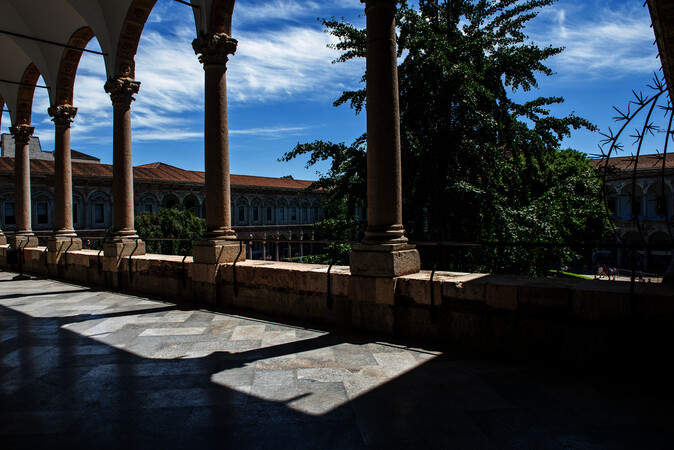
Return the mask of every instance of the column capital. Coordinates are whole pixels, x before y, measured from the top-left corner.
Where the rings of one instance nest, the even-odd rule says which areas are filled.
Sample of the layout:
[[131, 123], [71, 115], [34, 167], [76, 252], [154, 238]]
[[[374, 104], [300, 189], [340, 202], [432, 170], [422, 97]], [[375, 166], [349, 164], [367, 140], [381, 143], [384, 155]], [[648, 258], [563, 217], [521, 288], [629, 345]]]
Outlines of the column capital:
[[192, 45], [195, 52], [198, 56], [199, 61], [205, 66], [212, 65], [225, 65], [228, 61], [228, 55], [234, 54], [237, 48], [238, 41], [223, 33], [217, 34], [202, 34], [197, 38], [193, 40]]
[[10, 132], [16, 141], [29, 142], [32, 135], [33, 135], [35, 128], [27, 125], [19, 125], [10, 127]]
[[59, 105], [52, 107], [48, 108], [48, 114], [52, 117], [52, 121], [57, 125], [70, 125], [74, 119], [77, 113], [78, 109], [70, 105]]
[[125, 78], [122, 77], [118, 78], [112, 78], [107, 81], [104, 86], [105, 92], [110, 94], [113, 105], [122, 104], [126, 106], [130, 106], [131, 102], [134, 101], [133, 95], [139, 93], [139, 88], [141, 83], [130, 78]]

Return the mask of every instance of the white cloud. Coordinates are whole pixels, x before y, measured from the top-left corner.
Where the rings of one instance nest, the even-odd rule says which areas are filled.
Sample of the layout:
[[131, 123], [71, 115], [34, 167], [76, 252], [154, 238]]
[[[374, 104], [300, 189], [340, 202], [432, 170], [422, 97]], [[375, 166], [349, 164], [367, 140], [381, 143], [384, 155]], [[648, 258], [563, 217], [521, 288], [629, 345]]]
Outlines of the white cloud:
[[654, 38], [647, 9], [637, 5], [631, 5], [620, 8], [602, 3], [594, 4], [573, 5], [567, 3], [542, 10], [540, 19], [535, 20], [526, 30], [535, 42], [541, 45], [563, 46], [566, 50], [550, 61], [550, 66], [563, 77], [604, 78], [613, 79], [628, 75], [650, 73], [660, 68], [656, 47], [652, 45]]
[[277, 21], [301, 21], [306, 24], [307, 18], [313, 18], [329, 16], [328, 11], [333, 12], [337, 10], [342, 10], [350, 12], [354, 10], [364, 11], [364, 4], [360, 3], [360, 0], [346, 0], [332, 1], [320, 0], [316, 1], [306, 0], [270, 0], [263, 2], [240, 2], [236, 4], [234, 12], [234, 20], [233, 25], [235, 29], [239, 24], [243, 26], [250, 25], [257, 25]]
[[238, 53], [230, 59], [228, 74], [230, 94], [235, 101], [247, 102], [254, 101], [266, 101], [301, 96], [304, 100], [334, 98], [346, 87], [356, 88], [364, 67], [364, 62], [354, 62], [339, 64], [330, 63], [338, 56], [340, 52], [327, 48], [327, 44], [335, 42], [335, 38], [319, 30], [305, 27], [289, 27], [281, 30], [251, 33], [246, 33], [241, 36]]
[[[328, 10], [326, 1], [270, 0], [259, 4], [241, 2], [236, 8], [236, 21], [253, 23], [269, 19], [277, 19], [273, 27], [253, 27], [236, 35], [239, 45], [236, 54], [230, 57], [227, 74], [230, 105], [244, 105], [289, 101], [331, 101], [346, 89], [358, 87], [365, 61], [342, 64], [330, 64], [340, 53], [326, 47], [336, 40], [324, 32], [318, 24], [308, 19], [309, 15], [317, 16]], [[140, 91], [132, 105], [133, 141], [193, 140], [203, 137], [204, 71], [191, 46], [194, 35], [193, 20], [189, 17], [161, 10], [153, 13], [143, 33], [136, 57], [136, 79], [141, 82]], [[83, 144], [103, 144], [107, 147], [111, 143], [113, 110], [109, 95], [104, 90], [106, 75], [103, 57], [85, 53], [80, 62], [76, 79], [74, 101], [79, 113], [72, 126], [73, 147]], [[232, 130], [231, 134], [269, 138], [301, 133], [306, 127], [273, 123], [261, 128]], [[34, 120], [40, 128], [40, 137], [44, 143], [53, 142], [53, 127], [46, 113], [49, 102], [45, 92], [35, 97]], [[330, 4], [331, 11], [364, 7], [357, 0], [342, 0]], [[99, 49], [95, 38], [87, 48]]]
[[299, 135], [303, 134], [302, 132], [310, 128], [306, 126], [294, 126], [290, 127], [267, 127], [229, 130], [229, 135], [246, 135], [265, 136], [273, 138], [291, 135]]

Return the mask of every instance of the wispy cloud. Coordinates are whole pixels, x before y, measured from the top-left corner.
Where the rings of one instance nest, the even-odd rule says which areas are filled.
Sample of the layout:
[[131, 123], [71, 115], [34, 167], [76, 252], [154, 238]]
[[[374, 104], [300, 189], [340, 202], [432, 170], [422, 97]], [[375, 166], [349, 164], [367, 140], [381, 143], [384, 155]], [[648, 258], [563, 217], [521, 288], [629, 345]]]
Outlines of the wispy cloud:
[[290, 127], [264, 127], [258, 128], [238, 129], [230, 130], [229, 135], [250, 135], [259, 136], [276, 137], [292, 135], [302, 135], [304, 131], [305, 131], [312, 127], [304, 126], [294, 126]]
[[650, 73], [660, 68], [660, 61], [656, 58], [657, 48], [652, 45], [654, 38], [647, 9], [635, 4], [620, 5], [591, 1], [584, 3], [572, 4], [568, 2], [544, 9], [539, 18], [535, 20], [527, 30], [532, 39], [539, 44], [548, 44], [565, 47], [564, 52], [551, 60], [550, 65], [563, 77], [603, 78], [612, 79], [635, 74]]

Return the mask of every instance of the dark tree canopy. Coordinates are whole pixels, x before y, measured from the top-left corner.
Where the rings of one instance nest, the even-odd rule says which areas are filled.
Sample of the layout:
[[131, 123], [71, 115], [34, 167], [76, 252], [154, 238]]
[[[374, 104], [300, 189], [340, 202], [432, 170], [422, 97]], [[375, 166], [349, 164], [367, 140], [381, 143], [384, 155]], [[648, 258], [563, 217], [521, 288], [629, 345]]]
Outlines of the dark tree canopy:
[[[586, 159], [576, 151], [560, 149], [561, 140], [575, 128], [596, 129], [586, 120], [573, 115], [558, 118], [550, 114], [549, 107], [564, 101], [561, 97], [539, 97], [521, 104], [513, 99], [512, 92], [537, 88], [537, 77], [553, 75], [545, 61], [564, 49], [531, 43], [524, 33], [525, 25], [554, 0], [420, 0], [415, 7], [403, 2], [398, 11], [399, 77], [402, 141], [404, 219], [407, 236], [414, 240], [489, 242], [560, 242], [599, 239], [604, 229], [599, 186]], [[316, 183], [329, 190], [328, 203], [337, 206], [327, 218], [348, 218], [354, 204], [365, 203], [365, 140], [363, 136], [350, 146], [321, 142], [301, 144], [282, 158], [287, 160], [302, 154], [311, 154], [308, 166], [320, 160], [332, 160], [331, 170]], [[570, 252], [562, 250], [528, 253], [515, 249], [495, 250], [462, 261], [470, 266], [456, 268], [537, 274]], [[365, 31], [342, 21], [324, 20], [324, 26], [340, 40], [334, 47], [344, 52], [337, 63], [365, 56]], [[365, 105], [365, 90], [343, 92], [334, 105], [348, 104], [359, 114]]]

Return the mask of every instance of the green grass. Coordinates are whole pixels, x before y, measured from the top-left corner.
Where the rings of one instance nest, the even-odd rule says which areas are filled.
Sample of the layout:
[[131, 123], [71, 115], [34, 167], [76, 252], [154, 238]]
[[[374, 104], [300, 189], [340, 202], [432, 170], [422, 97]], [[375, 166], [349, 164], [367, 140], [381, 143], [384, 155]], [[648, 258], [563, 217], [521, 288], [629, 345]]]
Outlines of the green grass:
[[568, 272], [559, 271], [553, 270], [549, 270], [548, 272], [549, 276], [553, 277], [557, 277], [574, 278], [590, 280], [594, 278], [584, 275]]

